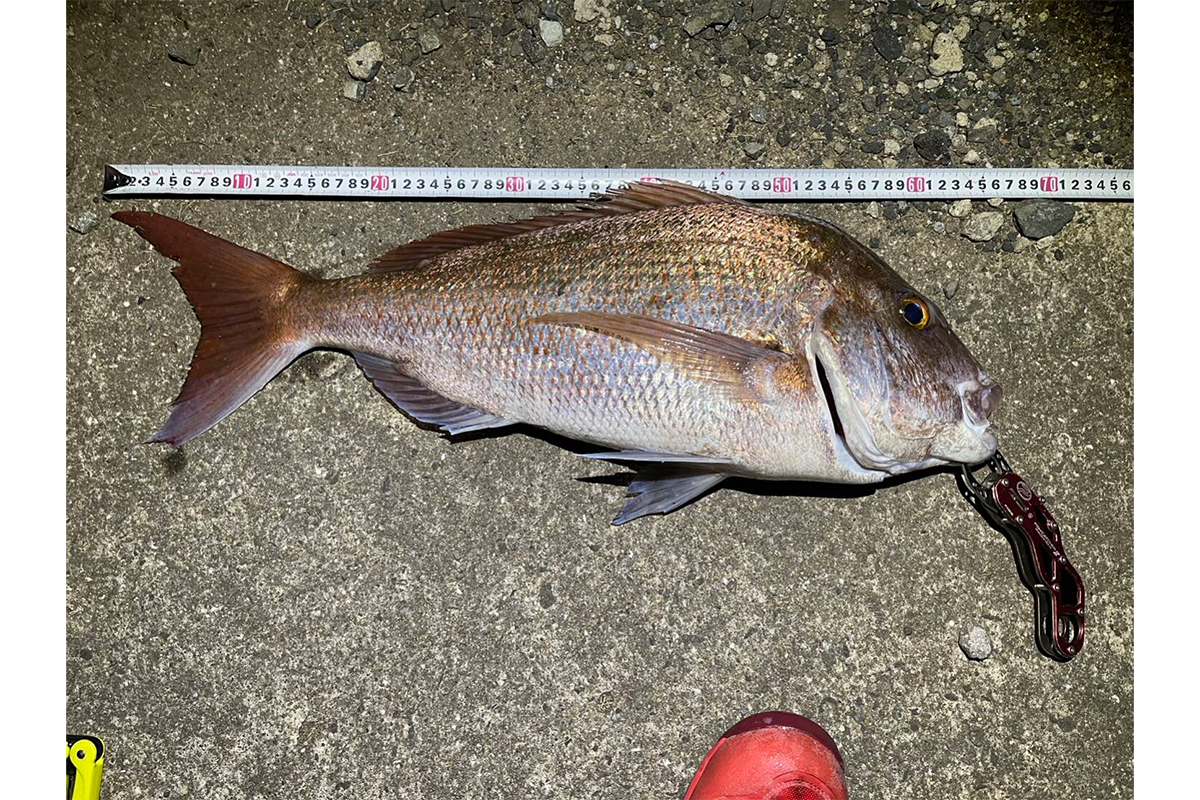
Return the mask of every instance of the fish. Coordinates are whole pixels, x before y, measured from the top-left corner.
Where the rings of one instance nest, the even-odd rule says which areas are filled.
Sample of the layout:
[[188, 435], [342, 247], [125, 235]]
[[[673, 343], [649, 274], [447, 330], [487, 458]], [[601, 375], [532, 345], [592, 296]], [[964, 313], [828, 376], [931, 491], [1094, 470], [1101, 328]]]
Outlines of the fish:
[[942, 465], [982, 463], [998, 444], [990, 422], [1003, 394], [952, 330], [938, 306], [843, 229], [812, 217], [770, 209], [675, 182], [634, 182], [560, 214], [447, 230], [385, 252], [358, 275], [324, 280], [166, 216], [132, 209], [113, 214], [177, 264], [173, 271], [202, 327], [189, 372], [166, 422], [149, 440], [181, 446], [225, 418], [303, 353], [319, 348], [348, 352], [377, 390], [417, 423], [452, 436], [524, 423], [602, 448], [586, 457], [623, 463], [636, 471], [615, 524], [674, 510], [733, 477], [863, 484]]

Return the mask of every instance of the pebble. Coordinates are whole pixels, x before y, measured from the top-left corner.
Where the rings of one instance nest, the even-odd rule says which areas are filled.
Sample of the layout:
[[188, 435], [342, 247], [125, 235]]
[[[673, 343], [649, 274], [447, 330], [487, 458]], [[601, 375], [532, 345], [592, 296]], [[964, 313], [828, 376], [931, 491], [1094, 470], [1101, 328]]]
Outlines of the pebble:
[[959, 287], [959, 282], [955, 279], [951, 279], [943, 284], [942, 288], [944, 296], [948, 299], [953, 299], [957, 292]]
[[994, 208], [998, 208], [1002, 206], [1005, 202], [1004, 198], [1000, 197], [993, 197], [987, 199], [987, 203]]
[[751, 108], [749, 112], [749, 119], [753, 122], [759, 124], [766, 124], [766, 112], [763, 106], [759, 105]]
[[697, 36], [707, 28], [719, 25], [725, 25], [734, 19], [735, 12], [731, 0], [714, 0], [695, 10], [684, 19], [683, 26], [685, 32], [691, 37]]
[[530, 63], [535, 64], [541, 61], [546, 57], [548, 50], [546, 46], [538, 36], [526, 35], [522, 42], [522, 47], [527, 59]]
[[887, 61], [893, 61], [903, 54], [903, 45], [895, 32], [888, 28], [881, 27], [874, 30], [872, 40], [874, 46], [879, 55]]
[[992, 657], [994, 650], [994, 646], [987, 632], [982, 627], [975, 625], [960, 635], [959, 640], [960, 649], [969, 660], [976, 661], [982, 661]]
[[980, 155], [975, 149], [969, 149], [963, 157], [963, 163], [969, 165], [977, 164], [981, 159]]
[[950, 138], [943, 130], [932, 130], [917, 136], [914, 140], [914, 146], [917, 151], [926, 161], [935, 162], [947, 162], [951, 143]]
[[349, 74], [357, 80], [368, 82], [375, 78], [383, 62], [383, 52], [380, 43], [376, 41], [371, 41], [361, 46], [347, 57], [346, 62]]
[[360, 101], [365, 97], [366, 91], [366, 84], [360, 81], [351, 79], [346, 81], [343, 86], [343, 97], [350, 100], [356, 101]]
[[306, 26], [310, 29], [315, 29], [321, 22], [322, 18], [320, 14], [316, 12], [310, 12], [306, 15], [305, 22]]
[[1029, 239], [1037, 240], [1052, 236], [1061, 231], [1074, 217], [1077, 210], [1075, 206], [1063, 202], [1045, 199], [1036, 199], [1020, 202], [1013, 208], [1017, 226], [1023, 236]]
[[69, 225], [70, 229], [82, 235], [86, 235], [97, 228], [102, 222], [95, 212], [89, 210], [80, 215], [74, 222]]
[[987, 117], [978, 120], [971, 129], [968, 135], [968, 141], [975, 143], [985, 143], [993, 141], [997, 138], [998, 126], [997, 120]]
[[777, 54], [773, 52], [767, 52], [764, 57], [765, 62], [768, 67], [774, 67], [778, 64], [779, 58]]
[[394, 77], [393, 84], [394, 89], [405, 92], [409, 91], [412, 84], [415, 79], [415, 73], [409, 66], [402, 66], [396, 73]]
[[874, 219], [880, 219], [882, 214], [880, 204], [876, 201], [870, 201], [865, 208], [865, 213], [870, 217]]
[[189, 66], [194, 66], [198, 61], [200, 57], [200, 48], [193, 44], [186, 42], [176, 42], [168, 47], [167, 53], [170, 60]]
[[543, 19], [539, 21], [539, 27], [541, 39], [547, 47], [556, 47], [563, 43], [563, 28], [561, 22]]
[[936, 36], [932, 45], [933, 57], [929, 63], [928, 68], [931, 75], [938, 76], [960, 72], [964, 67], [964, 58], [959, 41], [950, 33], [943, 32]]
[[574, 0], [573, 8], [575, 20], [581, 22], [589, 22], [594, 20], [599, 16], [600, 12], [599, 5], [597, 0]]
[[952, 217], [963, 218], [969, 215], [971, 211], [971, 199], [960, 199], [950, 204], [949, 209], [949, 213]]
[[1032, 240], [1023, 237], [1015, 231], [1006, 236], [1001, 246], [1002, 251], [1012, 253], [1020, 253], [1032, 244]]
[[973, 241], [979, 242], [990, 241], [999, 231], [1005, 220], [1005, 213], [996, 211], [988, 211], [971, 216], [964, 225], [962, 231], [963, 236]]
[[421, 32], [418, 37], [418, 42], [423, 54], [428, 54], [441, 48], [442, 44], [439, 37], [435, 34], [431, 32]]
[[762, 155], [766, 148], [766, 144], [759, 141], [753, 141], [746, 143], [744, 149], [747, 155], [752, 159], [756, 159]]
[[536, 3], [529, 0], [525, 2], [521, 3], [516, 11], [517, 21], [528, 29], [533, 30], [537, 28], [539, 23], [539, 9]]

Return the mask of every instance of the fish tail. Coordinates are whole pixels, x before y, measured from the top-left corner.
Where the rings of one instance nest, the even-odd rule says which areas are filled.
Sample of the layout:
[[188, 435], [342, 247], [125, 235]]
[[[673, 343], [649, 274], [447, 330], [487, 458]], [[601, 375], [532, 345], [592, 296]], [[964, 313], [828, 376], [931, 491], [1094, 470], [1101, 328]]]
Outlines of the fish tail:
[[163, 255], [179, 262], [173, 271], [201, 323], [201, 333], [187, 378], [165, 425], [148, 440], [179, 446], [194, 438], [230, 414], [310, 346], [289, 321], [288, 298], [294, 288], [311, 279], [286, 264], [244, 248], [166, 216], [142, 211], [121, 211], [112, 217], [130, 226]]

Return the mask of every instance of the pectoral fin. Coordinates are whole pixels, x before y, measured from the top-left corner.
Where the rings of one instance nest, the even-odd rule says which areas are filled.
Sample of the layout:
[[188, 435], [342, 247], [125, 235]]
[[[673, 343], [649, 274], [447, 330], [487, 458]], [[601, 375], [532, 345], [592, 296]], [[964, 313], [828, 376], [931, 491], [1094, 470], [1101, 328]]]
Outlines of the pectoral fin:
[[533, 319], [530, 324], [544, 323], [580, 328], [624, 340], [644, 349], [697, 379], [709, 382], [734, 394], [752, 394], [744, 378], [752, 365], [764, 359], [787, 360], [789, 355], [741, 338], [680, 323], [642, 315], [584, 311], [546, 314]]
[[726, 476], [718, 473], [700, 472], [669, 473], [659, 477], [638, 479], [631, 483], [627, 492], [628, 498], [620, 512], [613, 520], [613, 525], [620, 525], [645, 515], [666, 513], [697, 497], [720, 483]]
[[437, 426], [452, 435], [478, 430], [511, 425], [513, 421], [462, 404], [447, 398], [429, 389], [416, 379], [402, 371], [401, 367], [394, 362], [361, 352], [353, 352], [354, 358], [379, 391], [400, 408], [416, 420]]

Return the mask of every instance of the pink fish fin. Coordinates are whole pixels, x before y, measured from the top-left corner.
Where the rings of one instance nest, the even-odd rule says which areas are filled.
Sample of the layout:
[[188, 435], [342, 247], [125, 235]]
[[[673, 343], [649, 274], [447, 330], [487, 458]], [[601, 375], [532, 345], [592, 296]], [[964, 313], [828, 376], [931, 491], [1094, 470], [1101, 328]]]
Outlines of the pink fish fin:
[[587, 220], [614, 216], [663, 207], [717, 203], [745, 203], [738, 199], [708, 192], [680, 183], [665, 181], [657, 183], [636, 182], [606, 194], [596, 194], [592, 200], [581, 203], [578, 209], [554, 215], [545, 215], [508, 223], [474, 225], [443, 231], [388, 251], [371, 262], [365, 270], [370, 273], [394, 272], [421, 268], [431, 259], [446, 253], [535, 231]]
[[642, 315], [585, 311], [552, 313], [533, 318], [528, 324], [552, 324], [579, 328], [624, 340], [644, 349], [697, 379], [711, 383], [735, 395], [740, 394], [749, 399], [755, 399], [755, 390], [746, 382], [746, 373], [753, 364], [763, 359], [786, 361], [790, 358], [787, 354], [741, 338], [684, 324]]
[[701, 495], [717, 485], [728, 476], [720, 473], [700, 472], [666, 474], [660, 477], [639, 478], [631, 483], [627, 491], [628, 498], [612, 524], [620, 525], [645, 515], [666, 513]]
[[611, 190], [605, 193], [595, 194], [591, 200], [581, 204], [581, 208], [598, 212], [604, 217], [656, 208], [721, 203], [751, 205], [741, 199], [700, 189], [684, 183], [667, 180], [634, 181], [623, 187]]
[[734, 463], [733, 459], [722, 457], [647, 451], [639, 450], [624, 450], [618, 451], [583, 454], [585, 458], [622, 461], [643, 461], [700, 464], [725, 465]]
[[124, 211], [113, 214], [113, 218], [130, 226], [164, 256], [178, 261], [173, 273], [188, 298], [201, 325], [201, 333], [187, 377], [165, 425], [148, 440], [180, 446], [210, 428], [241, 405], [308, 348], [300, 332], [287, 327], [286, 300], [291, 288], [309, 279], [292, 267], [259, 253], [241, 247], [169, 217], [143, 211]]
[[436, 426], [451, 435], [514, 424], [514, 421], [502, 418], [451, 400], [429, 389], [418, 380], [404, 372], [402, 366], [392, 361], [356, 351], [352, 353], [359, 366], [379, 391], [403, 411], [418, 421]]

